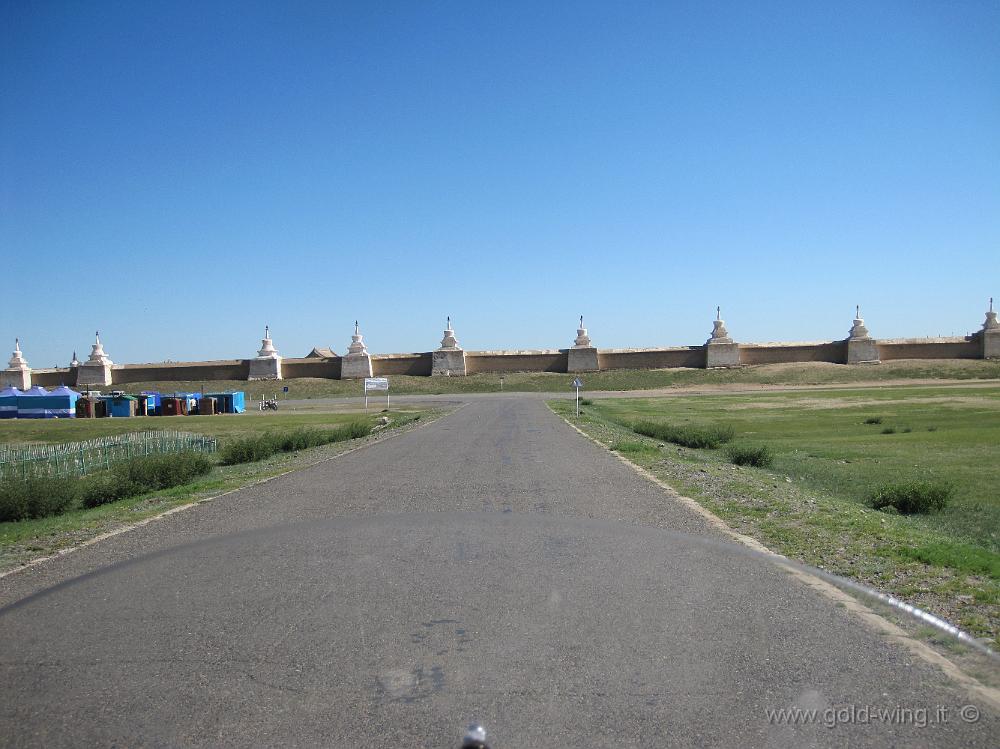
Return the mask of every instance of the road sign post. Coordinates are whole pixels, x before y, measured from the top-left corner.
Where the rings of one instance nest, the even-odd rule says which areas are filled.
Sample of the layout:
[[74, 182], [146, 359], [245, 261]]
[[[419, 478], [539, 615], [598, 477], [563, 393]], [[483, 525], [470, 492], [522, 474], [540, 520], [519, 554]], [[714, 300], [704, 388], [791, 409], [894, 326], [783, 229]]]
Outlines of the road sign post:
[[580, 414], [580, 390], [583, 386], [582, 378], [575, 378], [572, 385], [576, 390], [576, 417], [578, 418]]
[[389, 382], [387, 378], [364, 378], [365, 409], [368, 410], [368, 395], [369, 391], [386, 391], [386, 410], [389, 410]]

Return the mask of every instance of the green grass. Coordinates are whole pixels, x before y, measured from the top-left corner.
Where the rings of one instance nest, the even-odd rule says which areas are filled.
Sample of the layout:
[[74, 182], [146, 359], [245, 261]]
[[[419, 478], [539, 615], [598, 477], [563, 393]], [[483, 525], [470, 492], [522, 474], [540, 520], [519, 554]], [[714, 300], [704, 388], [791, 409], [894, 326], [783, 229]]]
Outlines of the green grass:
[[[218, 438], [221, 443], [231, 439], [255, 435], [265, 431], [288, 431], [300, 429], [328, 428], [350, 423], [360, 418], [373, 422], [380, 414], [373, 412], [367, 414], [355, 412], [331, 413], [279, 413], [201, 416], [44, 420], [0, 420], [0, 443], [57, 443], [81, 441], [105, 435], [160, 429], [175, 430], [204, 434]], [[417, 412], [413, 409], [394, 409], [390, 415], [403, 415]]]
[[258, 461], [280, 452], [291, 452], [327, 444], [365, 437], [371, 433], [372, 427], [368, 420], [358, 419], [330, 429], [300, 429], [292, 431], [274, 433], [270, 432], [234, 439], [224, 443], [220, 453], [220, 462], [224, 465], [230, 465]]
[[[738, 531], [752, 535], [779, 552], [894, 593], [914, 589], [914, 601], [984, 637], [1000, 638], [1000, 518], [1000, 460], [1000, 386], [907, 387], [878, 388], [602, 399], [589, 408], [587, 416], [572, 422], [609, 446], [635, 435], [628, 427], [642, 419], [678, 425], [714, 425], [734, 429], [736, 445], [766, 445], [774, 458], [770, 469], [729, 465], [729, 452], [678, 447], [658, 452], [623, 451], [629, 458], [722, 517]], [[952, 491], [947, 505], [927, 514], [891, 514], [871, 509], [871, 497], [881, 486], [904, 484], [947, 486]], [[875, 412], [896, 432], [887, 435], [863, 422]], [[551, 401], [551, 408], [571, 417], [571, 403]]]
[[749, 466], [761, 468], [769, 468], [773, 463], [774, 457], [773, 453], [769, 447], [765, 445], [733, 445], [728, 448], [727, 452], [727, 456], [733, 464], [741, 466]]
[[[887, 362], [875, 367], [862, 367], [823, 363], [807, 363], [752, 366], [735, 369], [705, 369], [613, 370], [579, 375], [584, 381], [585, 391], [635, 390], [707, 385], [802, 384], [847, 384], [855, 382], [925, 379], [965, 380], [1000, 379], [1000, 362], [977, 360], [902, 360]], [[279, 383], [236, 381], [143, 382], [120, 387], [131, 392], [150, 390], [163, 392], [213, 390], [244, 390], [250, 400], [259, 400], [261, 396], [298, 399], [363, 395], [361, 382], [308, 378], [298, 378]], [[463, 377], [390, 376], [391, 394], [429, 394], [498, 392], [500, 374], [476, 374]], [[571, 384], [578, 375], [552, 373], [505, 373], [503, 390], [511, 392], [573, 392]], [[290, 387], [287, 395], [280, 392], [283, 386]]]
[[647, 442], [632, 440], [618, 440], [610, 446], [612, 450], [620, 452], [627, 455], [636, 455], [640, 454], [653, 455], [659, 454], [660, 450], [656, 445]]
[[638, 434], [662, 441], [694, 448], [704, 448], [713, 449], [732, 440], [734, 433], [731, 427], [724, 425], [700, 425], [694, 424], [681, 426], [648, 420], [640, 420], [631, 425], [632, 430]]

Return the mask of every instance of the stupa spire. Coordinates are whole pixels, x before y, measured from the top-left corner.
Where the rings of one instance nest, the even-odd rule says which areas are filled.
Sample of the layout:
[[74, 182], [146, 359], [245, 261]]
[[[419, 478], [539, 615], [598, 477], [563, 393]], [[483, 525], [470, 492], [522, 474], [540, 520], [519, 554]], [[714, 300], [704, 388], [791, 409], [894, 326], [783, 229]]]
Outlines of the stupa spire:
[[15, 337], [15, 348], [10, 359], [8, 368], [12, 370], [24, 370], [28, 368], [28, 363], [24, 358], [19, 345], [19, 338]]
[[579, 348], [589, 348], [593, 346], [587, 330], [584, 326], [584, 317], [582, 314], [579, 319], [579, 326], [577, 330], [577, 335], [574, 341], [574, 347]]
[[983, 330], [992, 330], [1000, 328], [1000, 323], [997, 318], [998, 313], [994, 309], [993, 298], [990, 296], [989, 305], [989, 309], [986, 315], [986, 319], [983, 325]]
[[269, 326], [265, 324], [265, 334], [262, 340], [262, 345], [258, 352], [258, 358], [274, 359], [279, 357], [279, 355], [273, 344], [269, 331]]
[[725, 322], [721, 317], [721, 305], [717, 305], [716, 310], [717, 315], [713, 323], [713, 330], [710, 338], [706, 343], [713, 344], [729, 344], [734, 342], [729, 335], [725, 326]]
[[359, 323], [356, 319], [354, 333], [352, 336], [352, 341], [348, 348], [348, 355], [354, 355], [363, 354], [367, 355], [367, 348], [363, 340], [363, 336], [360, 332]]
[[455, 350], [461, 348], [455, 336], [450, 319], [450, 315], [446, 317], [446, 328], [443, 333], [443, 336], [439, 350]]

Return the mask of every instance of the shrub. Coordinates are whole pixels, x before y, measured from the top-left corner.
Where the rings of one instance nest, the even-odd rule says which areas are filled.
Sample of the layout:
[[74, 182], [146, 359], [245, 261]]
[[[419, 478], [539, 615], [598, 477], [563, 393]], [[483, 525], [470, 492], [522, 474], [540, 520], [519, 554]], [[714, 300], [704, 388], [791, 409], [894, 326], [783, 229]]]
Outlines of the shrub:
[[142, 487], [114, 473], [106, 472], [90, 476], [82, 483], [80, 497], [82, 505], [87, 508], [91, 508], [143, 493]]
[[236, 439], [223, 445], [220, 451], [220, 458], [223, 465], [232, 465], [262, 460], [281, 452], [291, 452], [312, 447], [368, 436], [371, 432], [371, 425], [362, 420], [356, 420], [332, 429], [300, 429], [290, 432], [278, 434], [266, 434]]
[[593, 399], [583, 398], [581, 399], [580, 400], [580, 404], [584, 406], [589, 406], [593, 405]]
[[882, 418], [878, 416], [872, 416], [866, 418], [863, 423], [867, 425], [874, 425], [882, 423]]
[[654, 445], [636, 440], [620, 440], [611, 445], [611, 449], [622, 453], [643, 454], [659, 453], [659, 448]]
[[159, 490], [188, 483], [198, 476], [206, 474], [211, 470], [213, 463], [205, 454], [193, 452], [153, 455], [131, 459], [112, 468], [112, 473], [120, 477], [122, 481], [137, 484], [145, 491]]
[[75, 478], [34, 478], [26, 480], [13, 480], [0, 484], [0, 522], [4, 522], [45, 517], [60, 514], [68, 509], [76, 500], [79, 490], [79, 480]]
[[734, 435], [733, 427], [712, 425], [706, 426], [689, 425], [685, 426], [676, 426], [648, 421], [641, 421], [633, 424], [632, 431], [642, 435], [692, 448], [718, 448], [721, 444], [731, 441]]
[[904, 427], [902, 430], [903, 433], [910, 433], [913, 431], [911, 427]]
[[212, 469], [212, 461], [202, 453], [182, 452], [183, 453], [153, 455], [135, 458], [115, 466], [110, 471], [90, 476], [81, 482], [80, 496], [83, 506], [90, 508], [153, 491], [189, 483], [198, 476], [206, 474]]
[[236, 439], [225, 443], [220, 450], [220, 462], [224, 465], [232, 465], [262, 460], [274, 454], [279, 450], [273, 438], [268, 434]]
[[371, 429], [370, 425], [363, 421], [357, 420], [331, 431], [337, 436], [333, 439], [327, 440], [330, 442], [335, 442], [364, 437], [371, 433]]
[[728, 456], [731, 462], [739, 466], [769, 467], [773, 462], [774, 456], [772, 450], [766, 446], [733, 445], [728, 450]]
[[921, 514], [939, 511], [947, 505], [952, 495], [953, 491], [950, 486], [923, 482], [904, 482], [900, 483], [883, 485], [876, 490], [870, 500], [871, 506], [876, 509], [895, 508], [900, 514]]
[[887, 435], [896, 433], [896, 429], [895, 428], [890, 426], [891, 427], [886, 427], [882, 429], [881, 433]]
[[938, 428], [937, 426], [931, 426], [926, 430], [929, 432], [936, 432]]

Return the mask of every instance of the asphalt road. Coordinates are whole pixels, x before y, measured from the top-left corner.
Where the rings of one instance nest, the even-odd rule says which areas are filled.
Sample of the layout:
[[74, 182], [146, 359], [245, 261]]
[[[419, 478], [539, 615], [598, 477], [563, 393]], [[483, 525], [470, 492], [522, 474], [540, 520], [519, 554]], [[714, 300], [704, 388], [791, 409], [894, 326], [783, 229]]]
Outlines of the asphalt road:
[[[995, 746], [998, 720], [983, 704], [978, 722], [961, 720], [959, 709], [975, 702], [934, 668], [873, 633], [852, 615], [771, 564], [724, 545], [700, 517], [572, 430], [535, 398], [478, 398], [433, 424], [299, 472], [217, 499], [0, 580], [0, 736], [9, 746], [455, 746], [466, 722], [478, 720], [490, 730], [493, 748], [539, 746]], [[797, 707], [819, 711], [810, 725], [778, 725], [766, 712]]]

